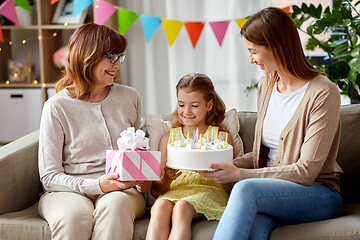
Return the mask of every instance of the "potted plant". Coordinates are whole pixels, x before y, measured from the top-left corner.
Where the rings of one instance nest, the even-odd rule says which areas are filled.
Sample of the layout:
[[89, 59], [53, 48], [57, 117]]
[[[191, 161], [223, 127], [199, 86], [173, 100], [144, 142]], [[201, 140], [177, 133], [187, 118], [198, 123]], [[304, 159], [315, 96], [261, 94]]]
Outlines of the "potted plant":
[[[309, 37], [306, 47], [307, 50], [313, 50], [316, 48], [320, 48], [327, 54], [326, 59], [328, 64], [320, 64], [312, 59], [310, 59], [311, 63], [318, 69], [326, 73], [330, 80], [337, 84], [341, 91], [341, 94], [348, 96], [352, 103], [360, 103], [360, 59], [359, 57], [360, 49], [359, 39], [360, 35], [360, 14], [356, 7], [360, 7], [360, 0], [352, 1], [346, 1], [334, 0], [332, 10], [328, 7], [324, 11], [321, 4], [316, 8], [313, 4], [307, 5], [304, 2], [301, 7], [294, 5], [291, 15], [299, 30], [307, 34]], [[304, 23], [310, 21], [310, 25], [303, 30]]]

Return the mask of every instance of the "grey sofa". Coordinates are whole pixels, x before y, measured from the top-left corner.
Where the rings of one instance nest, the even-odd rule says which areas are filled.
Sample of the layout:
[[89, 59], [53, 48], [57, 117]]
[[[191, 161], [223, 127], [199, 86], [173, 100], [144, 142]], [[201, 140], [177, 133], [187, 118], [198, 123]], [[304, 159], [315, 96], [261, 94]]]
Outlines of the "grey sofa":
[[[0, 148], [0, 236], [0, 240], [31, 239], [38, 240], [51, 238], [51, 233], [46, 221], [40, 218], [37, 212], [37, 203], [42, 189], [39, 179], [37, 164], [38, 142], [38, 130]], [[342, 183], [342, 195], [345, 203], [341, 215], [337, 218], [324, 221], [294, 225], [286, 225], [278, 227], [272, 232], [270, 239], [275, 240], [308, 239], [360, 239], [360, 105], [341, 106], [341, 114], [342, 130], [338, 161], [345, 173]], [[250, 112], [238, 112], [241, 129], [239, 133], [244, 143], [245, 152], [251, 151], [253, 136], [256, 118], [256, 113]], [[193, 239], [211, 239], [217, 225], [217, 221], [195, 220], [193, 224]], [[145, 239], [149, 213], [142, 219], [136, 220], [135, 224], [134, 239]]]

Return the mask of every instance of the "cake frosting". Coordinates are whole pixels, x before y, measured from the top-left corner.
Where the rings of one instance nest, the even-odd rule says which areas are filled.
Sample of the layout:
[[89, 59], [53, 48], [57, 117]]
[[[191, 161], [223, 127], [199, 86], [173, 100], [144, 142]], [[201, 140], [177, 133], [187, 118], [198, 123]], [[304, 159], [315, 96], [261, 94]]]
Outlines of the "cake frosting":
[[229, 144], [224, 141], [217, 139], [210, 143], [203, 138], [196, 142], [189, 138], [184, 140], [178, 140], [168, 144], [167, 147], [167, 161], [166, 165], [171, 168], [177, 169], [192, 170], [214, 170], [209, 167], [211, 163], [224, 163], [233, 164], [233, 147]]

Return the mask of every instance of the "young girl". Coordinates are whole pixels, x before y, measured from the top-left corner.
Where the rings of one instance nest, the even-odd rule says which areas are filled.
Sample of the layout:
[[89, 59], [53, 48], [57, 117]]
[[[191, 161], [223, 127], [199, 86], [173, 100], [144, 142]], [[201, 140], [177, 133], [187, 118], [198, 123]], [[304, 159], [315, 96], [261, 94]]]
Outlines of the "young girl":
[[[162, 154], [162, 165], [163, 172], [160, 181], [153, 183], [152, 189], [152, 193], [155, 197], [159, 196], [151, 210], [151, 217], [146, 238], [149, 239], [191, 239], [191, 225], [193, 218], [203, 217], [204, 216], [209, 220], [219, 220], [225, 208], [229, 196], [225, 189], [228, 190], [228, 186], [223, 186], [210, 179], [204, 178], [199, 172], [185, 171], [179, 171], [175, 169], [171, 169], [165, 166], [167, 155], [167, 146], [171, 132], [177, 141], [179, 137], [179, 128], [183, 137], [190, 135], [197, 129], [202, 136], [215, 132], [214, 136], [221, 140], [225, 140], [226, 136], [225, 127], [221, 124], [224, 118], [225, 110], [225, 105], [214, 89], [214, 87], [210, 79], [205, 74], [195, 74], [191, 73], [182, 77], [176, 87], [178, 100], [178, 106], [171, 117], [172, 129], [161, 138], [159, 149]], [[229, 144], [232, 144], [231, 137], [229, 137]], [[172, 226], [170, 230], [170, 222], [172, 222]]]

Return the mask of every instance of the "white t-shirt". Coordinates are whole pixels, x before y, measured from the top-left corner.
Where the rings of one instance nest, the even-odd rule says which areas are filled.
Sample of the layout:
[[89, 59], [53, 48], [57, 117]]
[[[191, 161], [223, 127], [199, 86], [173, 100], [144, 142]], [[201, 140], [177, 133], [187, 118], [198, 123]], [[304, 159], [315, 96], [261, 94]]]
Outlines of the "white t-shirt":
[[309, 82], [300, 88], [292, 92], [286, 93], [280, 93], [277, 89], [277, 82], [276, 82], [273, 89], [269, 102], [266, 114], [264, 120], [263, 124], [262, 139], [262, 144], [270, 149], [266, 163], [267, 168], [273, 166], [274, 159], [277, 152], [280, 135], [282, 131], [293, 115], [297, 108], [306, 91]]

